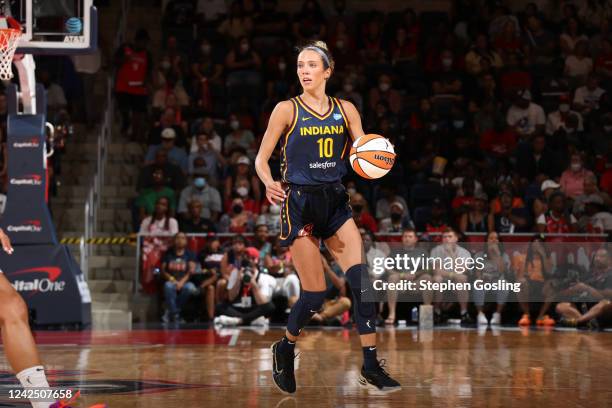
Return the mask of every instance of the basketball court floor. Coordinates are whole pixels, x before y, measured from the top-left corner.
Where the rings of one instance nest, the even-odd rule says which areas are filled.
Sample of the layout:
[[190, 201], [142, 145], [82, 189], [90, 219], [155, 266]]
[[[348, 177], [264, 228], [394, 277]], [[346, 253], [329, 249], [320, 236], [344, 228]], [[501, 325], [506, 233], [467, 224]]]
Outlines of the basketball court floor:
[[[355, 332], [341, 329], [308, 329], [298, 344], [299, 357], [296, 363], [297, 393], [289, 397], [280, 393], [271, 382], [271, 365], [270, 344], [281, 336], [282, 329], [229, 329], [215, 330], [211, 328], [169, 329], [160, 327], [146, 330], [81, 332], [36, 332], [36, 339], [54, 386], [81, 390], [78, 408], [104, 402], [113, 407], [378, 407], [612, 407], [612, 333], [585, 332], [569, 330], [521, 330], [512, 327], [481, 331], [475, 329], [443, 328], [428, 333], [412, 328], [379, 330], [379, 356], [387, 360], [388, 371], [403, 384], [403, 390], [389, 395], [373, 395], [357, 386], [362, 352]], [[3, 392], [0, 407], [24, 407], [29, 405], [8, 400], [6, 390], [16, 385], [3, 354], [0, 360]]]

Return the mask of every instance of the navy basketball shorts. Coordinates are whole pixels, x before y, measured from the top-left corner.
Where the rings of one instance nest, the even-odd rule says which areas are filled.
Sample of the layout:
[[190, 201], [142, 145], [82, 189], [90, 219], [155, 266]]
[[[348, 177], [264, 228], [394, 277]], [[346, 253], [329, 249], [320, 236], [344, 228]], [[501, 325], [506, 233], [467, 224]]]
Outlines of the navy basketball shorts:
[[341, 182], [318, 185], [300, 185], [290, 184], [286, 192], [287, 196], [281, 205], [281, 221], [280, 242], [281, 246], [289, 247], [297, 237], [311, 236], [325, 240], [333, 236], [336, 232], [348, 219], [352, 218], [352, 211], [349, 205], [349, 196]]

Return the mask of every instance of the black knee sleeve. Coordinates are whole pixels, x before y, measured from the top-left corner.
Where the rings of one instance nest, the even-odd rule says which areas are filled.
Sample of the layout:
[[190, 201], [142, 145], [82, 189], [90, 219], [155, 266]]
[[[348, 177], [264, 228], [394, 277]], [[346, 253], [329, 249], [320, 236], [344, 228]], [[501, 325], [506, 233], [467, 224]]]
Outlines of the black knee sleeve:
[[354, 319], [356, 323], [359, 334], [368, 334], [376, 332], [376, 306], [374, 302], [365, 302], [361, 300], [362, 294], [368, 290], [372, 290], [371, 284], [362, 288], [362, 275], [366, 281], [368, 275], [367, 266], [366, 264], [358, 264], [349, 268], [346, 273], [346, 277], [351, 289], [353, 296], [353, 309]]
[[302, 328], [307, 324], [314, 314], [320, 311], [324, 301], [326, 291], [316, 292], [302, 291], [298, 300], [292, 308], [288, 318], [287, 330], [294, 336], [298, 336]]

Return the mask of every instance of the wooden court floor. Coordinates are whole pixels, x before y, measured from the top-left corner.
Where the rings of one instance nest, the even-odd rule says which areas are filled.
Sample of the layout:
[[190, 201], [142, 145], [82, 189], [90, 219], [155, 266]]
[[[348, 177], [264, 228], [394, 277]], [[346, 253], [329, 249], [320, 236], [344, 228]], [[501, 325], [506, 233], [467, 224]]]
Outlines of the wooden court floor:
[[[388, 369], [403, 385], [402, 391], [386, 396], [369, 394], [357, 386], [361, 354], [357, 336], [346, 330], [307, 330], [298, 345], [297, 378], [298, 390], [293, 398], [280, 394], [271, 383], [271, 358], [268, 346], [282, 334], [281, 329], [263, 330], [239, 329], [165, 330], [160, 329], [114, 332], [37, 332], [36, 337], [51, 380], [58, 386], [80, 389], [84, 394], [77, 406], [84, 407], [104, 401], [110, 407], [308, 407], [538, 407], [612, 407], [612, 333], [564, 331], [519, 331], [515, 329], [502, 329], [495, 332], [459, 329], [424, 332], [408, 329], [387, 329], [379, 332], [379, 357], [387, 359]], [[2, 355], [0, 359], [2, 388], [13, 387], [15, 382]], [[3, 391], [0, 406], [21, 407], [26, 405], [7, 400]]]

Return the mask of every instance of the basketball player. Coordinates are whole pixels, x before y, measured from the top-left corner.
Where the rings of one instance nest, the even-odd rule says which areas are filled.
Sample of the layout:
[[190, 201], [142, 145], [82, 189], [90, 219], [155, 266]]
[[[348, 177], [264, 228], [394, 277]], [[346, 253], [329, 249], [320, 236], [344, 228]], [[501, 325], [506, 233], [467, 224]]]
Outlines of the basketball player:
[[[364, 360], [359, 381], [361, 386], [384, 392], [398, 391], [401, 385], [384, 370], [384, 360], [376, 360], [376, 303], [361, 301], [361, 294], [369, 289], [361, 287], [361, 276], [367, 274], [367, 266], [364, 261], [362, 241], [348, 202], [348, 195], [340, 179], [347, 173], [344, 160], [350, 137], [355, 139], [364, 135], [359, 114], [352, 103], [327, 96], [325, 92], [326, 84], [333, 72], [334, 61], [324, 42], [317, 41], [300, 48], [297, 63], [297, 74], [304, 91], [301, 95], [278, 104], [272, 113], [256, 161], [256, 170], [266, 189], [266, 196], [271, 203], [281, 202], [281, 245], [290, 247], [292, 258], [302, 285], [302, 293], [290, 312], [285, 336], [271, 347], [273, 355], [273, 381], [282, 392], [294, 393], [296, 389], [294, 370], [294, 348], [300, 332], [314, 314], [320, 310], [325, 298], [326, 287], [318, 239], [322, 240], [345, 273], [353, 295], [354, 316], [360, 336]], [[282, 182], [273, 180], [268, 161], [280, 138], [282, 159], [281, 166]]]
[[[0, 328], [6, 356], [17, 377], [24, 389], [33, 388], [45, 388], [49, 387], [36, 347], [29, 325], [28, 316], [28, 310], [21, 296], [17, 293], [4, 275], [0, 272]], [[9, 237], [0, 228], [0, 242], [4, 251], [9, 255], [14, 252]], [[31, 401], [33, 408], [63, 407], [62, 403], [56, 403], [52, 405], [48, 402]]]

